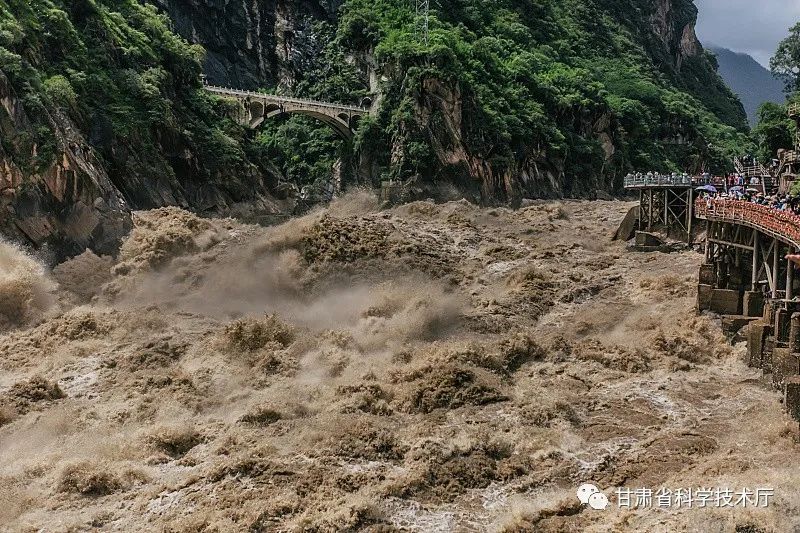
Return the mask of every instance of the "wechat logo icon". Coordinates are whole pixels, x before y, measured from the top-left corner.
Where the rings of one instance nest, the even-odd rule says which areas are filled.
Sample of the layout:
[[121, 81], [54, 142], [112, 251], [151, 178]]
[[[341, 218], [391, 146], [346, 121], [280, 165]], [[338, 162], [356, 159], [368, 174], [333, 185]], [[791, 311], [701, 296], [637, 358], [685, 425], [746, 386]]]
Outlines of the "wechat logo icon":
[[594, 484], [582, 484], [577, 491], [577, 496], [581, 503], [590, 507], [595, 510], [603, 510], [607, 508], [609, 503], [608, 499]]

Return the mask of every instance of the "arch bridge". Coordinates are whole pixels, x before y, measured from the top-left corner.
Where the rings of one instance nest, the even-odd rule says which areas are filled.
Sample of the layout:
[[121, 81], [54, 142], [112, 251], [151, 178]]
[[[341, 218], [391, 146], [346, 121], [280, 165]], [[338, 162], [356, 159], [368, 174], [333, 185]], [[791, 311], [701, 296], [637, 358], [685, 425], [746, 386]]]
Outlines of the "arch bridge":
[[352, 139], [359, 119], [369, 114], [367, 109], [359, 107], [335, 103], [272, 95], [260, 92], [246, 91], [209, 85], [204, 85], [205, 89], [214, 94], [238, 100], [242, 106], [242, 112], [240, 116], [240, 123], [250, 128], [256, 128], [266, 120], [282, 114], [298, 114], [312, 117], [328, 125], [341, 137], [346, 140]]

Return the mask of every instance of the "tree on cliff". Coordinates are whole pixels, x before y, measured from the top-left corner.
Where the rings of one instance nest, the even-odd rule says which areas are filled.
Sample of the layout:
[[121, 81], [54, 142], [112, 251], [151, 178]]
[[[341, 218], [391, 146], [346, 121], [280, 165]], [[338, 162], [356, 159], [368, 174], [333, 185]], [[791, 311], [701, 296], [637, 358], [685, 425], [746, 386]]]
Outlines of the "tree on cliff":
[[[767, 161], [776, 157], [778, 150], [793, 148], [796, 131], [796, 125], [787, 115], [787, 106], [765, 102], [759, 109], [759, 121], [753, 132], [759, 147], [759, 153], [762, 160]], [[784, 82], [786, 92], [789, 96], [790, 103], [800, 100], [800, 36], [800, 22], [790, 29], [790, 35], [780, 43], [775, 54], [769, 63], [773, 74]]]
[[770, 63], [771, 71], [778, 77], [784, 81], [787, 93], [794, 93], [800, 91], [800, 21], [790, 29], [790, 35], [780, 43], [776, 52]]
[[759, 157], [761, 161], [769, 161], [776, 157], [778, 150], [792, 148], [794, 141], [795, 124], [787, 115], [787, 111], [784, 105], [768, 102], [761, 105], [758, 111], [758, 123], [753, 132], [759, 147]]

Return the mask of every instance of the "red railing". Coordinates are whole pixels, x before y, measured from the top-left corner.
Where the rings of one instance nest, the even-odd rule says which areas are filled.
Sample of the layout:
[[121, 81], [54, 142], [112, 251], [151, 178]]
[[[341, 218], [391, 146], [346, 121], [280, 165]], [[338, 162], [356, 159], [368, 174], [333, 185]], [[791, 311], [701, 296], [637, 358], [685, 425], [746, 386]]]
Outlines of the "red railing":
[[763, 232], [786, 241], [796, 246], [800, 246], [800, 216], [787, 211], [783, 211], [746, 201], [728, 200], [712, 200], [699, 198], [695, 206], [695, 214], [699, 219], [716, 220], [735, 223], [742, 223], [760, 230]]

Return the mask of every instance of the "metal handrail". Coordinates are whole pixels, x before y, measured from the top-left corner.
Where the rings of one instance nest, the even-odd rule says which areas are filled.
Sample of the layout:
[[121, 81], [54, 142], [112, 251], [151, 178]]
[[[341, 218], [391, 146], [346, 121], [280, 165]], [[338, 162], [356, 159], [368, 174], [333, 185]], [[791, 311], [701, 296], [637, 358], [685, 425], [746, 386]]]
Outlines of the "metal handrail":
[[745, 165], [740, 158], [734, 158], [734, 165], [736, 172], [745, 178], [760, 177], [760, 178], [767, 177], [772, 177], [772, 173], [762, 164], [756, 160], [751, 164]]
[[334, 109], [361, 114], [367, 114], [368, 110], [359, 107], [342, 104], [325, 102], [313, 100], [290, 97], [279, 96], [261, 92], [247, 91], [210, 85], [205, 84], [204, 88], [210, 92], [226, 95], [230, 95], [255, 98], [268, 99], [283, 103], [288, 103], [328, 109]]
[[738, 223], [744, 224], [783, 240], [795, 246], [800, 248], [800, 216], [790, 212], [778, 210], [774, 208], [745, 201], [737, 200], [705, 199], [699, 198], [695, 205], [695, 216], [701, 219]]
[[781, 154], [780, 159], [781, 163], [794, 163], [800, 160], [800, 153], [795, 150], [786, 150]]
[[710, 183], [710, 180], [700, 177], [662, 175], [654, 176], [639, 176], [632, 175], [624, 177], [624, 188], [631, 188], [653, 186], [684, 186], [689, 187], [695, 185], [704, 185]]
[[800, 103], [794, 103], [787, 106], [787, 112], [790, 118], [791, 117], [800, 117]]

